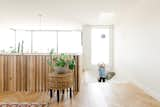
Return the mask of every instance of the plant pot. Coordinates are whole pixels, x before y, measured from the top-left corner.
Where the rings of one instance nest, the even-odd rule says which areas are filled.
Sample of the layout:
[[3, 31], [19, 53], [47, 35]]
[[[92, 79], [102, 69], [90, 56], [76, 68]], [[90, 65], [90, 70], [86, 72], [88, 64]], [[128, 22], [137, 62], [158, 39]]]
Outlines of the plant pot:
[[55, 67], [54, 70], [56, 73], [61, 74], [62, 74], [68, 71], [69, 70], [65, 67]]

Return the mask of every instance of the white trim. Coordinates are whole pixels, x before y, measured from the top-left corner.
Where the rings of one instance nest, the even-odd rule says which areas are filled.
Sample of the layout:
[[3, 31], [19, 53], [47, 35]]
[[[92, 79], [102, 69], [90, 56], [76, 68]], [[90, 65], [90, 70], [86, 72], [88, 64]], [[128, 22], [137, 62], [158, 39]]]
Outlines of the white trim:
[[93, 28], [105, 28], [103, 27], [107, 28], [111, 28], [115, 25], [112, 24], [110, 25], [85, 25], [85, 26]]
[[110, 83], [119, 84], [127, 84], [131, 82], [123, 80], [118, 80], [114, 79], [114, 76], [113, 79], [107, 81]]
[[145, 91], [144, 92], [156, 99], [156, 100], [160, 101], [160, 93], [158, 93], [143, 85], [135, 80], [133, 81], [132, 82], [132, 83], [141, 89]]

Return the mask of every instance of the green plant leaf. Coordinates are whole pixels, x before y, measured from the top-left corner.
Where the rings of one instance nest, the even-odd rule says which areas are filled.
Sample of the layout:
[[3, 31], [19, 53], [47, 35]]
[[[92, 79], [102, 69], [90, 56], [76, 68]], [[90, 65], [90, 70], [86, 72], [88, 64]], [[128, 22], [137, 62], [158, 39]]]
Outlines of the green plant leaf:
[[52, 67], [56, 67], [54, 66], [59, 67], [66, 67], [72, 70], [74, 69], [75, 65], [75, 61], [72, 55], [68, 55], [64, 53], [61, 53], [58, 57], [58, 55], [54, 53], [54, 49], [53, 48], [50, 52], [51, 60], [48, 61], [48, 65]]

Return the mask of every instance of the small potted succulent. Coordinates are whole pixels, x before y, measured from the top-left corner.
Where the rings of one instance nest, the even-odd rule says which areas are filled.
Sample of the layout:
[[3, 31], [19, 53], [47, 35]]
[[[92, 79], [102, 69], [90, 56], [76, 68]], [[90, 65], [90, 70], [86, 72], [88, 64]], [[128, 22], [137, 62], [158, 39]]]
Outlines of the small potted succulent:
[[50, 57], [51, 57], [48, 61], [48, 65], [52, 67], [53, 71], [55, 71], [57, 73], [64, 73], [68, 71], [73, 71], [73, 70], [75, 66], [75, 61], [72, 55], [70, 55], [63, 53], [59, 54], [59, 55], [54, 52], [54, 50], [53, 48], [50, 52]]

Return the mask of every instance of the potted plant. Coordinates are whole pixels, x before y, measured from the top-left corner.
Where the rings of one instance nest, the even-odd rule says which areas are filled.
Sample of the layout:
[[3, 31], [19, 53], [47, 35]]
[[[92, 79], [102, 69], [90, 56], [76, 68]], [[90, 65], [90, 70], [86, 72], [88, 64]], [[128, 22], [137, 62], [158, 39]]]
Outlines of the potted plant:
[[54, 50], [53, 48], [50, 52], [50, 57], [52, 58], [48, 60], [48, 65], [52, 67], [53, 71], [55, 71], [57, 73], [64, 73], [68, 71], [73, 71], [73, 70], [75, 66], [75, 61], [72, 55], [70, 55], [63, 53], [59, 54], [59, 55], [54, 52]]

